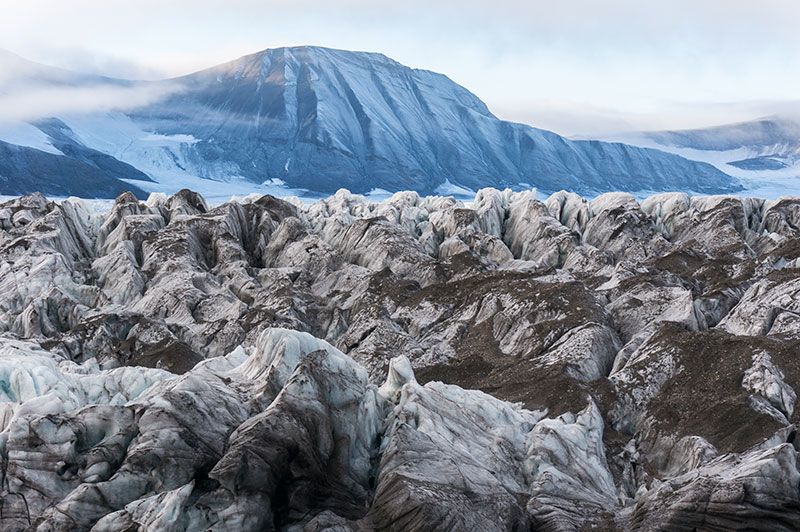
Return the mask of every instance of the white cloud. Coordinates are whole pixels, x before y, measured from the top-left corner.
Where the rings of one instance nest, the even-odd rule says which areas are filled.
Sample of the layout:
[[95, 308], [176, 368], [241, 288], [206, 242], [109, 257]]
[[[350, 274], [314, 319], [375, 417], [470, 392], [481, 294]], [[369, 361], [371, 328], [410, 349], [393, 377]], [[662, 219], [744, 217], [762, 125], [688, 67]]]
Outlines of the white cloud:
[[49, 61], [54, 61], [61, 66], [70, 70], [94, 75], [98, 75], [121, 79], [134, 80], [156, 80], [168, 77], [169, 71], [149, 65], [145, 62], [134, 59], [126, 58], [78, 47], [60, 46], [57, 51], [49, 54]]
[[82, 74], [38, 64], [11, 53], [0, 50], [0, 122], [11, 123], [69, 114], [128, 110], [154, 103], [182, 89], [176, 82], [120, 82], [93, 75]]
[[0, 122], [32, 121], [40, 118], [92, 112], [121, 111], [130, 110], [156, 102], [177, 90], [178, 86], [158, 86], [146, 84], [132, 86], [90, 85], [77, 87], [57, 86], [29, 86], [13, 92], [0, 95]]

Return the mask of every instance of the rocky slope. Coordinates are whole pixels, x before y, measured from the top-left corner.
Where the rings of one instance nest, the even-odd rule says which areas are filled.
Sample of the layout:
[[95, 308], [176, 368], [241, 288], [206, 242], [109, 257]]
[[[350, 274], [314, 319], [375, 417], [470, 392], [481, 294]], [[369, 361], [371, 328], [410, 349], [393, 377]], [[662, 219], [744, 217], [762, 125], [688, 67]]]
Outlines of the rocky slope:
[[201, 196], [187, 191], [142, 202], [125, 193], [105, 215], [92, 214], [78, 199], [54, 203], [34, 194], [0, 205], [0, 528], [7, 530], [576, 530], [794, 530], [800, 526], [796, 393], [800, 380], [800, 199], [763, 200], [662, 194], [640, 202], [621, 192], [590, 200], [562, 192], [539, 201], [533, 194], [484, 189], [469, 206], [448, 198], [401, 193], [380, 204], [343, 192], [314, 204], [291, 203], [265, 195], [209, 208]]
[[[231, 181], [254, 188], [266, 182], [328, 195], [343, 186], [355, 192], [413, 190], [427, 194], [456, 186], [473, 190], [487, 186], [554, 190], [564, 189], [593, 194], [610, 190], [642, 191], [687, 190], [708, 193], [731, 192], [742, 188], [735, 179], [708, 164], [695, 162], [664, 152], [616, 143], [569, 140], [551, 132], [498, 119], [477, 96], [439, 73], [409, 68], [380, 54], [305, 46], [266, 50], [177, 79], [143, 83], [101, 79], [91, 83], [160, 96], [137, 106], [124, 99], [119, 109], [62, 113], [8, 129], [0, 123], [0, 141], [23, 144], [26, 154], [0, 170], [0, 193], [16, 193], [38, 164], [31, 154], [42, 152], [42, 159], [59, 159], [65, 165], [84, 164], [103, 171], [108, 179], [125, 179], [146, 190], [175, 192], [183, 186], [216, 189], [215, 181]], [[25, 64], [28, 84], [63, 87], [65, 73], [50, 74], [46, 67]], [[100, 190], [68, 181], [59, 189], [48, 180], [25, 190], [60, 194], [65, 186], [73, 196], [98, 197]], [[95, 165], [98, 151], [110, 159]]]

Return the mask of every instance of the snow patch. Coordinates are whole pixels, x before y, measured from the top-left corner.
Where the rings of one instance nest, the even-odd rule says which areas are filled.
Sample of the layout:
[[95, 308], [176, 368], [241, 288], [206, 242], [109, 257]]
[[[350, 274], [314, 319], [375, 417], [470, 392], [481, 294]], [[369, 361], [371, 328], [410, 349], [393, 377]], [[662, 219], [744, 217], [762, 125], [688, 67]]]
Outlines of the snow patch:
[[447, 178], [444, 183], [438, 186], [434, 191], [437, 195], [445, 196], [450, 195], [456, 197], [463, 197], [471, 199], [475, 197], [475, 191], [463, 186], [451, 183]]
[[23, 122], [6, 122], [0, 121], [0, 141], [6, 142], [10, 144], [34, 148], [49, 153], [57, 155], [62, 155], [64, 154], [52, 145], [50, 137], [33, 125]]

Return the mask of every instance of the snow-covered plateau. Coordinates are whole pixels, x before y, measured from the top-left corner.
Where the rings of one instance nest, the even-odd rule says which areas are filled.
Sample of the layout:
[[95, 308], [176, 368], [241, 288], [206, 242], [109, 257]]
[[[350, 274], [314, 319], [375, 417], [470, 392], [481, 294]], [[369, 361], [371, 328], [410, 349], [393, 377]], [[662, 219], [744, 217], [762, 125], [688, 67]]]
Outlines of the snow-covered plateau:
[[562, 191], [539, 201], [534, 193], [482, 189], [468, 205], [449, 197], [397, 193], [380, 203], [342, 191], [314, 203], [251, 195], [213, 207], [197, 193], [152, 194], [146, 202], [122, 193], [107, 210], [75, 198], [54, 202], [37, 193], [0, 203], [0, 529], [9, 531], [382, 530], [798, 530], [800, 521], [796, 394], [800, 377], [800, 198], [762, 199], [666, 193], [638, 200], [626, 192], [588, 199]]

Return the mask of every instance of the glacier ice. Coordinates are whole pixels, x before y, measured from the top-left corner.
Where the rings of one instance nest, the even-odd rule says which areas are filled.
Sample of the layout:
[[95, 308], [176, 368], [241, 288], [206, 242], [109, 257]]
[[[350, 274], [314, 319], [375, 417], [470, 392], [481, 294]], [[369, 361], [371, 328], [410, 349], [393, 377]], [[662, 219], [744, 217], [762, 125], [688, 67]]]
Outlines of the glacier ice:
[[379, 202], [343, 191], [314, 203], [248, 196], [216, 207], [190, 191], [142, 200], [124, 193], [105, 212], [82, 200], [52, 202], [38, 194], [0, 203], [0, 453], [2, 468], [0, 528], [10, 530], [103, 530], [540, 529], [545, 530], [718, 527], [744, 519], [753, 528], [787, 530], [800, 526], [796, 436], [797, 348], [798, 199], [765, 201], [663, 194], [639, 202], [628, 194], [611, 194], [589, 201], [564, 191], [540, 200], [534, 193], [482, 189], [472, 203], [404, 191]]

